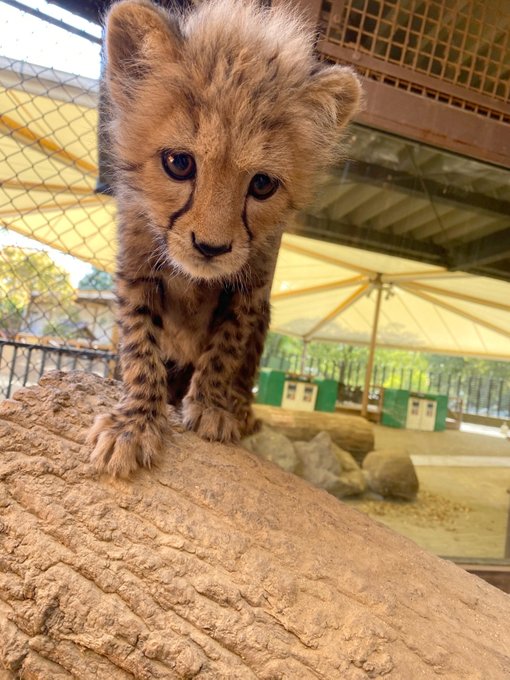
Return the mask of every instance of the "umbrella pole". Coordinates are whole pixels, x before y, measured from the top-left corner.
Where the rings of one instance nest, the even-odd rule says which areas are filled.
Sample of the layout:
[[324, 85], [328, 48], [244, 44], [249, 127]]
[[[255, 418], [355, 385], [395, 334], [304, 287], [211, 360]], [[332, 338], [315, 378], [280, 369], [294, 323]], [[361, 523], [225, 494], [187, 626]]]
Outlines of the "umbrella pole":
[[380, 275], [379, 273], [374, 283], [377, 293], [374, 317], [367, 365], [365, 377], [365, 381], [362, 400], [361, 411], [361, 416], [366, 418], [368, 414], [368, 410], [369, 392], [373, 367], [375, 355], [376, 343], [382, 296], [383, 288]]

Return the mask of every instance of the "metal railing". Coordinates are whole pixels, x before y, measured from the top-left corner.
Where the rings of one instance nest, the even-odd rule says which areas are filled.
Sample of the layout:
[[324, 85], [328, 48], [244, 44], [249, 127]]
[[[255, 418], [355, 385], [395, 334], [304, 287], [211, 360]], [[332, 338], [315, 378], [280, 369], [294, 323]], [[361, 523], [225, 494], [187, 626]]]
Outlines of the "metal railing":
[[51, 370], [80, 370], [93, 373], [105, 377], [112, 377], [116, 375], [117, 355], [112, 352], [89, 349], [78, 349], [67, 347], [56, 347], [5, 340], [0, 340], [0, 397], [8, 398], [20, 387], [33, 385], [37, 383], [43, 374]]

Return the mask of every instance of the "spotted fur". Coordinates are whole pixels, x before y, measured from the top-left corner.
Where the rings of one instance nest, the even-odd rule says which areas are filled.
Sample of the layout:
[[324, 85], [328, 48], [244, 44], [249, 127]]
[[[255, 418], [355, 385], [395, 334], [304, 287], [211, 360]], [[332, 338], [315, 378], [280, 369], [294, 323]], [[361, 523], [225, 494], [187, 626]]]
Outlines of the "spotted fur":
[[[111, 108], [109, 132], [115, 165], [119, 239], [117, 290], [124, 396], [115, 413], [99, 417], [90, 434], [96, 466], [114, 475], [127, 475], [141, 465], [149, 467], [157, 459], [167, 434], [166, 401], [180, 407], [184, 424], [208, 440], [233, 441], [257, 427], [251, 409], [252, 389], [269, 321], [269, 295], [282, 229], [288, 218], [311, 198], [315, 179], [336, 157], [342, 130], [359, 105], [359, 83], [350, 69], [318, 63], [312, 53], [313, 34], [292, 9], [268, 9], [248, 0], [212, 0], [181, 14], [167, 12], [144, 0], [125, 0], [114, 5], [107, 18], [107, 55], [106, 86]], [[195, 159], [196, 175], [185, 181], [177, 181], [165, 171], [162, 153], [188, 153]], [[253, 196], [251, 179], [262, 172], [276, 182], [277, 190], [265, 201]], [[208, 257], [196, 247], [207, 248]]]

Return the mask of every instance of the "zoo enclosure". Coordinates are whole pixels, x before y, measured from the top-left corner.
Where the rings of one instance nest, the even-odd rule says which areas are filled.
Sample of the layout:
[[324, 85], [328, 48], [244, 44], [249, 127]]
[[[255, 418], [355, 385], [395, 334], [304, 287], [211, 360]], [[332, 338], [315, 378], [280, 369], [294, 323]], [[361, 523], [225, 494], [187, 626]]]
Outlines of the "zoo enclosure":
[[[42, 367], [79, 365], [94, 366], [101, 374], [113, 355], [109, 350], [115, 343], [110, 283], [102, 274], [112, 268], [114, 200], [96, 190], [98, 163], [96, 144], [98, 81], [4, 57], [0, 58], [0, 132], [3, 145], [0, 164], [0, 265], [2, 272], [0, 311], [4, 358], [0, 368], [4, 395], [16, 383], [29, 383]], [[317, 49], [327, 60], [353, 64], [363, 76], [370, 105], [359, 120], [369, 126], [433, 141], [454, 121], [472, 125], [485, 133], [462, 140], [463, 152], [497, 163], [508, 157], [505, 141], [508, 137], [509, 30], [503, 2], [486, 3], [476, 0], [460, 4], [446, 0], [415, 2], [400, 0], [305, 1], [323, 31]], [[440, 387], [463, 393], [468, 409], [508, 414], [508, 386], [501, 379], [470, 376], [461, 379], [412, 375], [391, 376], [388, 368], [374, 367], [373, 384], [395, 381], [402, 385], [433, 386], [439, 379]], [[469, 252], [485, 256], [472, 264], [486, 274], [508, 277], [507, 253], [508, 231], [497, 223], [497, 252], [484, 250], [488, 240], [482, 234]], [[367, 184], [385, 182], [386, 168], [357, 162], [349, 169], [347, 187], [354, 194]], [[61, 266], [51, 260], [55, 251], [77, 257], [70, 266], [87, 261], [99, 270], [87, 279], [87, 288], [71, 281]], [[333, 237], [363, 248], [363, 241], [375, 238], [370, 222], [359, 224], [361, 236], [348, 236], [356, 230], [338, 229]], [[377, 241], [378, 249], [391, 243], [395, 254], [411, 241], [392, 235], [396, 215]], [[335, 367], [335, 374], [354, 391], [359, 384], [360, 366]], [[419, 130], [412, 116], [436, 106], [433, 120], [443, 128]], [[375, 101], [397, 107], [406, 122], [383, 120]], [[472, 223], [464, 221], [438, 233], [445, 245], [451, 233], [466, 229]], [[453, 197], [481, 203], [487, 197], [460, 191]], [[39, 244], [51, 245], [51, 258], [40, 257]], [[440, 190], [430, 179], [421, 180], [426, 192]], [[31, 239], [11, 246], [13, 233]], [[362, 193], [344, 202], [354, 208]], [[410, 178], [400, 172], [400, 190]], [[490, 210], [505, 202], [493, 197]], [[411, 234], [411, 219], [400, 230]]]
[[[375, 363], [370, 383], [374, 388], [387, 387], [448, 395], [450, 401], [462, 402], [463, 413], [506, 419], [510, 419], [510, 379], [491, 375], [485, 376], [456, 372], [426, 371], [409, 368], [401, 368]], [[265, 353], [261, 363], [263, 367], [320, 377], [331, 378], [340, 383], [339, 399], [348, 402], [361, 403], [366, 367], [366, 361], [339, 361], [307, 357], [304, 364], [302, 355], [291, 353]]]

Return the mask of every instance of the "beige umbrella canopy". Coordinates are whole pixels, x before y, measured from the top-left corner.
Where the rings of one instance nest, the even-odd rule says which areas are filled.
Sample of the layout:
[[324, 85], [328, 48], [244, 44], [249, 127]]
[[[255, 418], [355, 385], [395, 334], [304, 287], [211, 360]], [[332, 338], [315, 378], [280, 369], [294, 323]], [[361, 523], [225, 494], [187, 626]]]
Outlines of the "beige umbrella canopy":
[[[375, 338], [379, 346], [506, 359], [510, 359], [510, 284], [384, 255], [285, 234], [277, 266], [273, 290], [273, 330], [312, 340], [368, 344]], [[113, 271], [115, 253], [114, 200], [94, 192], [97, 175], [97, 81], [0, 58], [0, 224], [10, 229], [109, 271]], [[380, 314], [375, 314], [378, 299], [380, 303]], [[373, 332], [378, 324], [377, 338]]]
[[399, 258], [286, 234], [283, 240], [272, 291], [273, 315], [273, 330], [310, 340], [331, 341], [353, 344], [370, 344], [378, 298], [380, 302], [377, 338], [377, 345], [382, 347], [510, 360], [510, 283], [459, 272], [450, 272], [441, 267], [423, 264]]

